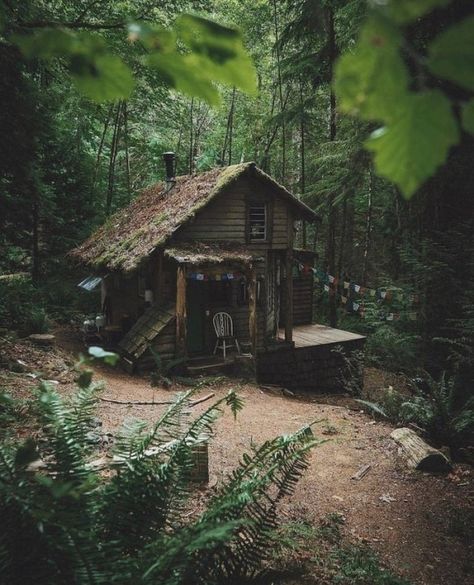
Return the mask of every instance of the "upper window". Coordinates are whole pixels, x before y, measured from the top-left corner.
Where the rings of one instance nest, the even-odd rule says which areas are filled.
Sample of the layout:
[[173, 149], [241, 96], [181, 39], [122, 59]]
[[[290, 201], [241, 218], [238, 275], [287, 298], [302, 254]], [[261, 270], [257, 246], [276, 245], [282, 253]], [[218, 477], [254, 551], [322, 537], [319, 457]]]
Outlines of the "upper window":
[[266, 205], [261, 205], [250, 204], [249, 207], [248, 217], [249, 227], [249, 235], [250, 241], [263, 241], [267, 240], [267, 212]]

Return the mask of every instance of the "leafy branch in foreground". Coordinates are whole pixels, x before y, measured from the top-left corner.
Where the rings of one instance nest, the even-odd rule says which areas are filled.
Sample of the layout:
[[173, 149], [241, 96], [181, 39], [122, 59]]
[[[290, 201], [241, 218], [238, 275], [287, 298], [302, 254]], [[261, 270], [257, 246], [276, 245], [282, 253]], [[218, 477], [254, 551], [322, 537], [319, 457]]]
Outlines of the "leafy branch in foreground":
[[103, 35], [96, 31], [78, 30], [69, 23], [11, 23], [14, 33], [7, 36], [8, 40], [19, 47], [23, 54], [29, 59], [60, 60], [78, 89], [91, 100], [99, 102], [129, 98], [135, 86], [135, 77], [133, 71], [141, 63], [158, 72], [161, 80], [167, 87], [201, 99], [212, 105], [220, 104], [220, 96], [215, 84], [220, 83], [236, 87], [249, 93], [256, 93], [256, 75], [253, 63], [245, 49], [240, 31], [234, 28], [224, 26], [199, 16], [183, 13], [177, 18], [173, 27], [169, 28], [142, 22], [115, 24], [113, 28], [123, 33], [123, 41], [127, 40], [130, 45], [139, 44], [139, 51], [129, 50], [129, 61], [137, 60], [134, 68], [111, 50]]
[[[389, 0], [385, 2], [372, 2], [355, 47], [343, 54], [337, 65], [334, 83], [341, 110], [365, 120], [383, 124], [366, 142], [367, 149], [373, 152], [376, 171], [397, 184], [406, 198], [410, 198], [416, 191], [445, 161], [451, 148], [459, 142], [462, 130], [474, 133], [474, 13], [441, 32], [425, 46], [418, 46], [410, 36], [408, 27], [421, 17], [429, 17], [431, 12], [449, 5], [451, 0]], [[449, 84], [453, 84], [457, 89], [453, 92]], [[461, 111], [460, 120], [456, 113], [456, 109]]]
[[193, 487], [191, 475], [194, 449], [211, 436], [216, 418], [228, 407], [235, 416], [242, 407], [241, 400], [233, 390], [193, 419], [188, 420], [191, 391], [180, 395], [152, 427], [140, 421], [128, 422], [120, 432], [105, 472], [93, 464], [94, 452], [88, 433], [97, 401], [97, 387], [88, 376], [80, 375], [80, 389], [67, 400], [46, 384], [40, 388], [34, 409], [42, 430], [42, 439], [36, 442], [31, 439], [19, 446], [7, 441], [0, 448], [0, 514], [3, 524], [0, 540], [0, 572], [4, 581], [12, 585], [27, 583], [70, 584], [135, 583], [182, 584], [243, 582], [261, 571], [261, 561], [268, 553], [277, 517], [277, 506], [282, 498], [291, 494], [308, 465], [310, 449], [316, 443], [309, 426], [294, 434], [268, 441], [251, 453], [243, 455], [240, 465], [209, 501], [205, 510], [194, 520], [188, 516], [185, 505]]

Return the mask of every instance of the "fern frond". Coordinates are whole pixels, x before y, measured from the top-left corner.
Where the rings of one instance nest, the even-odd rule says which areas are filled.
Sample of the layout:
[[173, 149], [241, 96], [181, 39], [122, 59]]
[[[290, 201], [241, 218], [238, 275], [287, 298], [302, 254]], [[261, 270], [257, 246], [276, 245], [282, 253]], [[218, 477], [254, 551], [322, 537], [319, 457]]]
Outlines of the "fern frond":
[[356, 399], [355, 401], [359, 403], [366, 408], [371, 412], [380, 416], [384, 418], [388, 418], [388, 416], [382, 406], [376, 403], [369, 401], [361, 399]]

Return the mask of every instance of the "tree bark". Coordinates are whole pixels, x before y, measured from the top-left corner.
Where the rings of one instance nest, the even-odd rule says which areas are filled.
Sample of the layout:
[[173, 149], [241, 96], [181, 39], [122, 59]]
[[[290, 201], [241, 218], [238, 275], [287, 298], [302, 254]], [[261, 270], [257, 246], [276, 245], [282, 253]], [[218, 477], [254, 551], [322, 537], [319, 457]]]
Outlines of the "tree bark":
[[277, 63], [277, 69], [278, 83], [280, 107], [282, 135], [282, 151], [281, 174], [281, 179], [284, 185], [286, 176], [286, 125], [283, 113], [285, 109], [285, 103], [283, 97], [280, 50], [279, 43], [279, 31], [277, 9], [277, 4], [276, 0], [273, 0], [274, 25], [275, 39], [275, 48]]
[[189, 175], [193, 174], [194, 166], [194, 108], [194, 99], [192, 97], [190, 107], [190, 131], [189, 154]]
[[94, 173], [94, 185], [96, 183], [99, 168], [100, 160], [105, 142], [106, 134], [109, 126], [113, 111], [113, 105], [111, 105], [108, 111], [107, 116], [105, 120], [102, 134], [101, 139], [97, 153], [95, 166]]
[[34, 197], [32, 213], [32, 280], [35, 285], [39, 283], [40, 277], [40, 269], [39, 246], [39, 234], [40, 212], [39, 194], [36, 185], [33, 185], [34, 193]]
[[368, 198], [368, 203], [366, 221], [366, 228], [364, 250], [363, 258], [363, 262], [362, 285], [366, 287], [368, 275], [368, 263], [369, 255], [371, 247], [372, 233], [372, 212], [373, 190], [373, 172], [371, 167], [369, 167], [369, 175]]
[[[299, 86], [300, 108], [300, 157], [301, 161], [300, 172], [300, 188], [301, 196], [304, 200], [306, 182], [305, 163], [305, 114], [304, 110], [303, 87], [302, 80], [300, 80]], [[305, 221], [303, 221], [302, 232], [302, 240], [303, 248], [306, 249], [307, 245], [307, 226]]]
[[233, 121], [235, 104], [236, 90], [234, 85], [232, 94], [231, 103], [228, 114], [226, 127], [226, 131], [221, 157], [222, 164], [225, 164], [227, 149], [229, 153], [228, 158], [228, 163], [230, 166], [232, 159], [232, 147]]
[[[328, 202], [328, 231], [327, 260], [328, 270], [330, 274], [336, 277], [335, 271], [336, 271], [335, 261], [336, 253], [336, 228], [337, 218], [335, 204], [335, 193], [333, 192], [329, 195]], [[327, 10], [328, 27], [329, 79], [332, 80], [333, 76], [333, 67], [336, 57], [335, 29], [334, 24], [334, 13], [332, 7]], [[336, 100], [334, 92], [330, 84], [329, 105], [329, 139], [332, 143], [336, 138]], [[331, 327], [337, 327], [337, 315], [336, 296], [334, 288], [330, 288], [329, 299], [329, 321]]]
[[123, 108], [124, 137], [125, 155], [125, 159], [126, 181], [127, 187], [128, 201], [130, 201], [132, 195], [131, 190], [130, 169], [129, 146], [128, 123], [128, 112], [127, 103], [124, 101]]
[[118, 149], [118, 145], [120, 129], [122, 106], [122, 102], [120, 101], [117, 106], [114, 125], [114, 129], [111, 146], [109, 162], [108, 182], [108, 186], [106, 204], [106, 214], [110, 215], [113, 200], [115, 177], [115, 165]]

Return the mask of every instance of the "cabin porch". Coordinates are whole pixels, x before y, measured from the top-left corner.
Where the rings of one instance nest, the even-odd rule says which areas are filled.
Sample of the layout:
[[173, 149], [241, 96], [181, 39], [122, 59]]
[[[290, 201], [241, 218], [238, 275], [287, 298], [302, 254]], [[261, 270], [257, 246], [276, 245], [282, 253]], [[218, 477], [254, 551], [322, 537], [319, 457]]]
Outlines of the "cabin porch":
[[[292, 390], [322, 393], [339, 393], [347, 391], [347, 386], [356, 387], [362, 385], [362, 362], [359, 356], [364, 347], [365, 337], [357, 334], [317, 324], [293, 326], [293, 345], [286, 343], [282, 340], [264, 351], [257, 353], [256, 364], [256, 376], [258, 383], [277, 384]], [[284, 331], [280, 330], [280, 338]]]
[[308, 391], [322, 393], [340, 393], [345, 390], [345, 385], [349, 382], [353, 385], [362, 376], [360, 360], [355, 356], [363, 349], [365, 337], [354, 333], [317, 324], [293, 326], [293, 343], [284, 342], [284, 331], [280, 330], [279, 337], [272, 345], [258, 351], [255, 358], [249, 354], [238, 355], [235, 351], [229, 354], [225, 360], [222, 356], [209, 355], [189, 359], [187, 363], [188, 373], [192, 375], [204, 375], [220, 373], [227, 373], [245, 377], [253, 374], [259, 383], [277, 385], [297, 391]]

